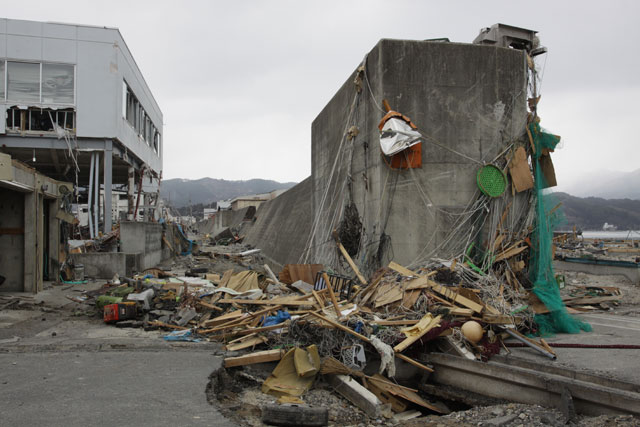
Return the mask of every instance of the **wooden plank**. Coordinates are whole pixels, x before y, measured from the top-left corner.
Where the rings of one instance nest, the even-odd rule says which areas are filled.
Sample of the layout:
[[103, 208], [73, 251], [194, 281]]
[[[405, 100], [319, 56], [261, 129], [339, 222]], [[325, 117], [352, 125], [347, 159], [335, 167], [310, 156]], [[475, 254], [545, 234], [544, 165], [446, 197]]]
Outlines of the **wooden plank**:
[[318, 293], [314, 290], [312, 290], [312, 293], [314, 297], [318, 303], [319, 307], [321, 310], [324, 309], [324, 303], [322, 299]]
[[226, 351], [236, 351], [255, 346], [261, 344], [265, 343], [269, 340], [267, 338], [260, 336], [254, 336], [249, 338], [243, 337], [244, 340], [232, 344], [228, 344], [225, 348]]
[[392, 261], [389, 265], [388, 267], [393, 270], [407, 277], [416, 276], [416, 273], [404, 267], [403, 266]]
[[420, 296], [421, 294], [421, 290], [412, 290], [406, 292], [402, 300], [401, 307], [403, 307], [407, 309], [411, 309], [415, 304], [417, 300]]
[[328, 293], [332, 302], [334, 308], [336, 312], [337, 318], [343, 317], [342, 316], [335, 295], [333, 291], [333, 286], [330, 281], [328, 275], [325, 273], [323, 273], [322, 276], [325, 282]]
[[366, 285], [367, 283], [366, 279], [362, 275], [359, 270], [355, 263], [353, 261], [344, 247], [338, 240], [337, 243], [339, 249], [349, 265], [356, 275], [358, 279], [361, 283], [362, 285]]
[[470, 309], [466, 308], [453, 307], [449, 310], [449, 314], [456, 316], [461, 316], [468, 317], [473, 315], [474, 311]]
[[439, 285], [434, 282], [430, 282], [433, 283], [431, 289], [434, 291], [444, 297], [454, 301], [459, 304], [465, 307], [472, 309], [474, 312], [481, 313], [483, 309], [483, 306], [472, 301], [467, 298], [457, 294], [451, 290], [443, 286]]
[[212, 327], [226, 322], [230, 320], [237, 319], [243, 317], [244, 313], [241, 311], [233, 311], [228, 313], [227, 313], [205, 322], [205, 326]]
[[411, 364], [416, 367], [428, 372], [433, 372], [433, 369], [417, 361], [412, 359], [413, 358], [408, 357], [401, 353], [396, 353], [395, 356], [399, 359], [403, 360], [406, 362]]
[[431, 404], [423, 399], [416, 393], [397, 386], [396, 385], [386, 381], [377, 381], [378, 377], [384, 380], [386, 379], [379, 374], [375, 374], [374, 376], [369, 378], [368, 381], [377, 383], [376, 385], [391, 394], [436, 412], [442, 414], [443, 410]]
[[384, 271], [383, 271], [365, 288], [360, 292], [364, 295], [360, 300], [359, 305], [364, 305], [375, 292], [382, 279], [384, 275]]
[[314, 305], [314, 301], [298, 301], [277, 299], [267, 300], [236, 299], [224, 298], [218, 301], [219, 304], [229, 304], [252, 305], [269, 305], [300, 306], [310, 306]]
[[[431, 319], [427, 325], [416, 334], [414, 335], [407, 336], [407, 338], [394, 347], [394, 352], [401, 352], [417, 341], [421, 338], [432, 329], [437, 326], [441, 319], [440, 314], [436, 317]], [[430, 315], [430, 314], [424, 317], [430, 316]], [[420, 327], [421, 325], [417, 326]]]
[[428, 278], [430, 276], [437, 272], [430, 272], [428, 275], [420, 276], [408, 282], [401, 284], [394, 282], [386, 283], [380, 288], [375, 300], [374, 306], [377, 308], [403, 299], [406, 291], [418, 289], [426, 289], [431, 287], [431, 283]]
[[291, 284], [299, 280], [302, 280], [312, 285], [314, 284], [317, 273], [323, 269], [323, 264], [286, 264], [279, 275], [280, 282], [287, 284]]
[[[256, 328], [247, 328], [235, 331], [227, 332], [220, 335], [215, 335], [209, 338], [216, 339], [225, 339], [232, 336], [246, 335], [273, 330], [287, 327], [291, 321], [288, 320], [284, 322], [279, 324], [264, 327]], [[217, 331], [213, 330], [206, 330], [198, 332], [201, 334], [208, 334]]]
[[533, 188], [534, 185], [533, 178], [527, 158], [525, 147], [517, 147], [509, 164], [509, 170], [512, 180], [512, 182], [517, 192], [521, 192]]
[[533, 154], [536, 154], [536, 151], [532, 135], [528, 125], [524, 128], [526, 128], [526, 130], [530, 144], [531, 150]]
[[506, 259], [510, 258], [524, 251], [524, 250], [528, 248], [527, 246], [523, 246], [517, 247], [514, 245], [500, 254], [495, 257], [494, 262], [497, 262]]
[[366, 388], [370, 391], [382, 402], [390, 405], [392, 410], [397, 413], [402, 412], [406, 410], [408, 406], [405, 400], [396, 397], [382, 388], [373, 381], [367, 381], [366, 379], [363, 381]]
[[340, 241], [337, 231], [334, 228], [332, 235], [335, 240], [338, 247], [343, 256], [351, 268], [352, 269], [363, 286], [367, 285], [367, 282], [363, 275], [360, 272], [357, 266], [352, 259]]
[[252, 364], [263, 363], [268, 362], [277, 361], [281, 359], [285, 352], [284, 350], [280, 349], [276, 349], [274, 350], [269, 350], [257, 352], [241, 356], [225, 358], [224, 363], [225, 368], [240, 366], [244, 366]]
[[198, 304], [206, 308], [208, 308], [217, 311], [223, 311], [225, 310], [215, 305], [208, 303], [204, 301], [200, 300], [199, 302], [198, 300]]
[[419, 322], [419, 319], [414, 319], [410, 320], [384, 320], [372, 321], [369, 323], [376, 324], [382, 326], [407, 326], [414, 325]]

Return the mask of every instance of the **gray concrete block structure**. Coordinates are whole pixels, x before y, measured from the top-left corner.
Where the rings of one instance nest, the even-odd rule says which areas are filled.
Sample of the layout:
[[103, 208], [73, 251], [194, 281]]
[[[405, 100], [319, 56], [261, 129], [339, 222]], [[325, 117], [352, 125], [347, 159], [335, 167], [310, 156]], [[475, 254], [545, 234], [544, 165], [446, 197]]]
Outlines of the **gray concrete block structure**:
[[163, 260], [162, 239], [163, 229], [162, 225], [157, 223], [123, 221], [120, 224], [120, 251], [126, 254], [139, 254], [140, 258], [137, 267], [137, 271], [142, 271], [148, 268], [154, 267]]
[[[268, 224], [275, 232], [254, 229], [249, 232], [249, 241], [280, 264], [300, 262], [322, 263], [338, 269], [344, 264], [330, 233], [344, 223], [347, 205], [355, 208], [362, 226], [360, 236], [351, 236], [357, 243], [351, 257], [366, 274], [393, 260], [409, 267], [434, 257], [446, 258], [462, 254], [473, 243], [478, 249], [486, 245], [488, 224], [499, 220], [507, 205], [511, 204], [506, 221], [511, 229], [521, 229], [522, 214], [530, 206], [528, 192], [510, 195], [510, 187], [503, 197], [491, 199], [481, 195], [476, 180], [477, 171], [484, 165], [493, 164], [506, 171], [508, 150], [526, 141], [525, 127], [527, 118], [528, 72], [525, 51], [497, 46], [430, 41], [393, 40], [382, 39], [368, 54], [314, 121], [312, 127], [311, 177], [284, 194], [298, 196], [285, 202], [289, 210], [296, 210], [296, 221], [286, 210], [273, 208], [284, 202], [281, 196], [259, 208], [255, 228]], [[392, 109], [409, 117], [422, 133], [421, 166], [413, 169], [393, 168], [381, 151], [378, 124], [386, 113], [381, 104], [386, 99]]]
[[112, 230], [111, 190], [115, 184], [129, 189], [129, 215], [133, 218], [135, 186], [142, 182], [141, 174], [153, 177], [156, 186], [162, 171], [163, 139], [163, 118], [162, 113], [118, 28], [0, 19], [0, 110], [4, 112], [5, 120], [0, 121], [0, 150], [35, 168], [41, 173], [56, 179], [72, 182], [83, 189], [83, 199], [87, 194], [93, 178], [95, 188], [105, 188], [103, 206], [99, 206], [99, 196], [89, 205], [96, 219], [91, 231], [97, 234], [99, 222], [104, 233]]

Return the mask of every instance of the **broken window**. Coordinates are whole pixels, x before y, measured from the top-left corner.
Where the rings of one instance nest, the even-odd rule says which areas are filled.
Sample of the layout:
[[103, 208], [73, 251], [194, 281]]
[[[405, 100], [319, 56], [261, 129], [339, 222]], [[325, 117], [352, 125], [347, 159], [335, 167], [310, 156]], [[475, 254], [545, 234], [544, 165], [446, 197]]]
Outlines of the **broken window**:
[[7, 110], [6, 119], [6, 126], [7, 132], [55, 132], [56, 126], [60, 127], [72, 132], [75, 130], [75, 113], [73, 109], [56, 110], [37, 108], [21, 109], [17, 107], [12, 107]]
[[40, 63], [35, 63], [17, 62], [7, 61], [7, 99], [11, 101], [15, 101], [31, 103], [40, 103]]
[[74, 72], [74, 66], [66, 64], [56, 64], [42, 63], [42, 103], [51, 104], [74, 104], [74, 83], [75, 79]]

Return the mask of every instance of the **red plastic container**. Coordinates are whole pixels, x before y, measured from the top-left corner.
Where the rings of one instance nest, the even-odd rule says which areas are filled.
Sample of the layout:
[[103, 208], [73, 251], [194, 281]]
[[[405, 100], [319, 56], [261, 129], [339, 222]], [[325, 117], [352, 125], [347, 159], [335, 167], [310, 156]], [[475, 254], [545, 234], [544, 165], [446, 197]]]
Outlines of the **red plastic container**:
[[123, 303], [111, 304], [104, 306], [103, 317], [104, 322], [108, 323], [112, 323], [117, 322], [123, 320], [128, 320], [135, 319], [137, 314], [136, 303], [134, 302], [127, 302]]

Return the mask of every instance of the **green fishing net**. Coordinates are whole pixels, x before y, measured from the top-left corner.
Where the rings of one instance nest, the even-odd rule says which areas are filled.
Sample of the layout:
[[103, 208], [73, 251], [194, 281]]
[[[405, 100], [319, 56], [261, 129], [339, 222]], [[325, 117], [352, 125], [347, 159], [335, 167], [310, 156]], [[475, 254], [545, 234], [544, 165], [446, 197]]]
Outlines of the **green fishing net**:
[[591, 332], [591, 326], [587, 323], [581, 321], [568, 313], [560, 295], [553, 268], [552, 240], [554, 228], [558, 225], [562, 218], [560, 209], [555, 209], [550, 196], [542, 191], [547, 187], [540, 164], [543, 148], [553, 150], [560, 141], [560, 137], [542, 131], [538, 123], [532, 123], [528, 126], [533, 138], [535, 150], [534, 157], [534, 162], [536, 205], [536, 222], [531, 238], [532, 246], [529, 272], [530, 280], [534, 283], [533, 292], [549, 310], [549, 314], [537, 314], [535, 318], [539, 334], [543, 336], [552, 335], [556, 333], [578, 333], [582, 330]]

